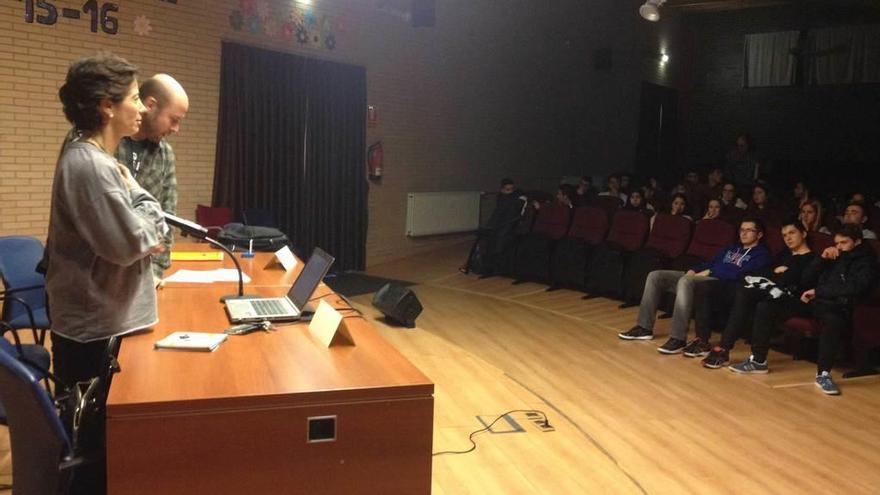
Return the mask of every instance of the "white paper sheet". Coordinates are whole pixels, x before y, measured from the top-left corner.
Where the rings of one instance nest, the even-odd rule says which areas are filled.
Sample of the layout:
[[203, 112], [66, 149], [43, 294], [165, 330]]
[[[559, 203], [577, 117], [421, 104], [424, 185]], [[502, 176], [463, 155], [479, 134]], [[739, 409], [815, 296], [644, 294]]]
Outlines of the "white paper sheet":
[[[170, 276], [164, 279], [167, 283], [203, 283], [226, 282], [238, 282], [238, 271], [234, 269], [225, 268], [227, 269], [203, 270], [189, 270], [185, 269], [179, 270]], [[251, 279], [245, 272], [242, 276], [244, 283], [250, 283]]]

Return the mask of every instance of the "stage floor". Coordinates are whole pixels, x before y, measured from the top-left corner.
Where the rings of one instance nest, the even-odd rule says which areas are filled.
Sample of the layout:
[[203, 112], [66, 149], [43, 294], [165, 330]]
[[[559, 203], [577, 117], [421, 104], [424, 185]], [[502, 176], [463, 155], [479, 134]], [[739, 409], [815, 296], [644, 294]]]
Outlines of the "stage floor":
[[[483, 426], [476, 417], [491, 417], [513, 409], [539, 409], [547, 413], [555, 432], [543, 432], [521, 413], [512, 416], [525, 432], [476, 435], [477, 450], [466, 454], [434, 457], [433, 489], [435, 494], [738, 493], [876, 493], [880, 482], [880, 424], [871, 419], [880, 411], [880, 376], [841, 381], [839, 370], [834, 371], [843, 394], [837, 398], [823, 395], [814, 384], [815, 364], [771, 351], [771, 374], [741, 377], [725, 369], [707, 370], [695, 359], [661, 355], [654, 349], [665, 341], [670, 320], [659, 320], [654, 341], [624, 342], [615, 334], [633, 326], [638, 308], [617, 309], [619, 302], [601, 298], [582, 301], [581, 293], [565, 290], [546, 292], [541, 284], [512, 285], [510, 279], [496, 277], [482, 280], [456, 271], [469, 248], [466, 243], [423, 256], [371, 267], [369, 274], [417, 282], [413, 289], [425, 308], [414, 329], [390, 328], [376, 321], [382, 333], [436, 383], [434, 451], [468, 449], [467, 434]], [[740, 341], [732, 356], [734, 361], [748, 357], [748, 346]], [[377, 316], [366, 295], [355, 299], [368, 314]]]

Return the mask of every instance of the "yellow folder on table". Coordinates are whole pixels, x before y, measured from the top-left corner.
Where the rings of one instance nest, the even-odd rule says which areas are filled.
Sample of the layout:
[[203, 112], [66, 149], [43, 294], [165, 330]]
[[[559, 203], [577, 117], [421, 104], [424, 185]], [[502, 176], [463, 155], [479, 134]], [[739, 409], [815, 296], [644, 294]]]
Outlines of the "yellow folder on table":
[[187, 251], [172, 251], [171, 256], [171, 261], [220, 261], [224, 259], [224, 251], [197, 251], [193, 252]]

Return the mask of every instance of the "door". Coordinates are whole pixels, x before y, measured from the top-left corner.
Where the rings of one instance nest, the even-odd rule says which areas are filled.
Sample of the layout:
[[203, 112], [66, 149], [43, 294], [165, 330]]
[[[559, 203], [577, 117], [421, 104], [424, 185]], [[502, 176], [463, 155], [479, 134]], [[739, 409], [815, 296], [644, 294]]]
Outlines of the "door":
[[677, 90], [646, 82], [642, 82], [640, 113], [636, 160], [636, 172], [643, 176], [656, 176], [667, 182], [678, 179], [684, 173], [676, 166], [677, 120], [678, 94]]

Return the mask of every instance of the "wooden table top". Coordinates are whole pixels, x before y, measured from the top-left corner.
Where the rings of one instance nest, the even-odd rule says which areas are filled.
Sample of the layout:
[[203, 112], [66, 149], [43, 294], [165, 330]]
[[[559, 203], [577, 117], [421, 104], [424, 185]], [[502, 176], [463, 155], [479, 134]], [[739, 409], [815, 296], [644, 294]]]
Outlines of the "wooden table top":
[[[325, 347], [308, 333], [308, 323], [278, 324], [273, 332], [256, 332], [241, 336], [230, 336], [216, 351], [208, 353], [153, 349], [154, 342], [175, 331], [220, 332], [231, 325], [219, 297], [229, 293], [232, 283], [214, 284], [169, 284], [158, 292], [160, 323], [151, 331], [123, 337], [119, 357], [122, 371], [114, 376], [108, 402], [108, 416], [218, 410], [258, 407], [273, 407], [350, 400], [420, 397], [433, 394], [433, 383], [378, 334], [373, 325], [350, 310], [343, 310], [344, 321], [357, 345]], [[259, 255], [253, 260], [251, 276], [267, 284], [246, 284], [245, 293], [273, 296], [285, 294], [302, 264], [288, 274], [282, 270], [261, 270], [268, 258]], [[346, 308], [347, 304], [322, 283], [314, 294], [338, 308]], [[175, 262], [174, 270], [194, 264], [201, 266], [220, 262]], [[223, 263], [233, 264], [227, 258]]]
[[[244, 273], [251, 277], [251, 282], [244, 284], [245, 294], [250, 286], [274, 286], [291, 287], [302, 268], [303, 262], [299, 259], [296, 267], [287, 273], [279, 264], [266, 268], [273, 257], [273, 253], [267, 252], [256, 252], [253, 258], [243, 258], [240, 252], [234, 252]], [[195, 270], [214, 270], [220, 268], [235, 269], [234, 263], [229, 257], [228, 253], [224, 253], [224, 258], [221, 262], [216, 260], [204, 261], [175, 261], [165, 274], [166, 279], [180, 269]], [[173, 251], [182, 252], [223, 252], [205, 243], [183, 242], [174, 244]], [[207, 285], [225, 285], [231, 287], [237, 287], [237, 281], [208, 284], [169, 282], [165, 284], [165, 288], [195, 287], [203, 287]]]

